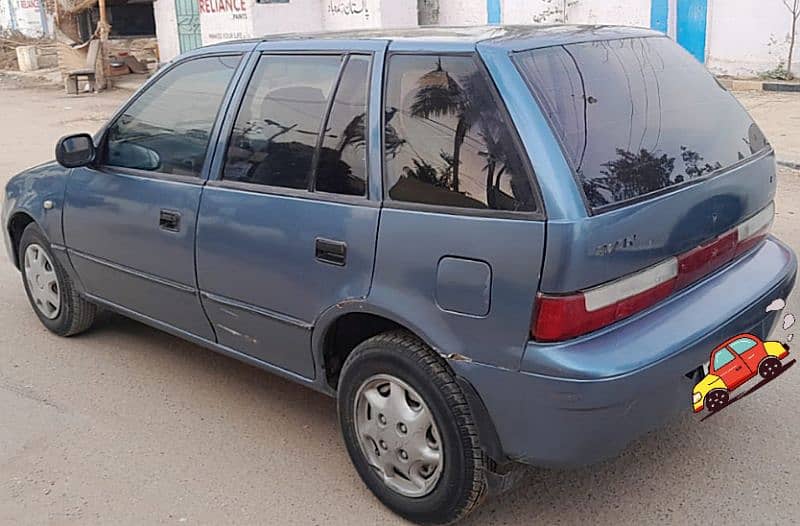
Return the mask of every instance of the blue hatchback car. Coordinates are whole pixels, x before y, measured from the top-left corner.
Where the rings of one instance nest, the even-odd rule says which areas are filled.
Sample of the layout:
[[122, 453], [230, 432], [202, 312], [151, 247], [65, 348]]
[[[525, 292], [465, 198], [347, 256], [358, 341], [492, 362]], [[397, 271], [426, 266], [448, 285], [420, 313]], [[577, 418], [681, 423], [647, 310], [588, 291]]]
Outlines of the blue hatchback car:
[[214, 45], [185, 54], [158, 72], [94, 137], [82, 133], [60, 139], [56, 161], [26, 171], [8, 182], [2, 216], [8, 252], [19, 268], [34, 311], [49, 330], [65, 337], [88, 329], [99, 308], [109, 309], [336, 397], [345, 445], [362, 480], [392, 511], [419, 523], [444, 524], [463, 518], [491, 492], [505, 489], [521, 464], [564, 466], [589, 463], [616, 454], [633, 439], [678, 413], [690, 411], [694, 372], [718, 343], [740, 332], [766, 338], [777, 318], [764, 307], [791, 292], [797, 262], [792, 250], [770, 235], [776, 185], [775, 154], [760, 130], [734, 98], [693, 58], [665, 36], [645, 29], [560, 26], [465, 28], [286, 36]]

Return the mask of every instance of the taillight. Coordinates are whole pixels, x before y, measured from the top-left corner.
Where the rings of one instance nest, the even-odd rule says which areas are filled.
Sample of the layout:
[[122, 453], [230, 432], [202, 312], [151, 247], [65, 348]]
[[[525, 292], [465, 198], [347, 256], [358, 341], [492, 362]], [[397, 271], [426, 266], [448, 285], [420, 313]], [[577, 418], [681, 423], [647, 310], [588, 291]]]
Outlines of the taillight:
[[677, 256], [671, 257], [651, 267], [606, 284], [572, 294], [558, 295], [538, 294], [531, 332], [532, 337], [539, 341], [561, 341], [588, 333], [626, 318], [659, 302], [678, 290], [709, 274], [757, 244], [767, 236], [774, 214], [774, 205], [771, 203], [753, 217], [706, 243]]

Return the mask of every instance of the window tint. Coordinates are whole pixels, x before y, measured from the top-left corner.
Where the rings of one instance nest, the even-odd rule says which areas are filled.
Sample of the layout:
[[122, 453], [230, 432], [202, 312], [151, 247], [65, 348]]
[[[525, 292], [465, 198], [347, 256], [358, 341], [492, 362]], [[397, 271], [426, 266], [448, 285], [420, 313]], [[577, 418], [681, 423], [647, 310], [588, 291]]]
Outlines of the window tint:
[[314, 153], [327, 103], [341, 64], [341, 56], [267, 55], [260, 59], [246, 92], [232, 132], [222, 178], [229, 180], [299, 189], [308, 188]]
[[385, 149], [389, 198], [395, 200], [465, 208], [528, 211], [536, 209], [527, 173], [514, 144], [513, 136], [494, 97], [488, 81], [471, 57], [446, 56], [395, 55], [390, 59], [385, 110]]
[[729, 363], [735, 359], [733, 355], [727, 348], [723, 348], [718, 350], [714, 357], [714, 363], [713, 363], [715, 371], [717, 371], [721, 368]]
[[365, 124], [367, 112], [368, 85], [370, 66], [370, 58], [363, 56], [351, 56], [346, 65], [339, 83], [325, 131], [322, 147], [320, 151], [316, 183], [316, 189], [320, 191], [350, 195], [365, 195], [366, 187], [366, 147]]
[[751, 349], [758, 344], [750, 338], [740, 338], [731, 343], [729, 346], [732, 350], [738, 354], [740, 354]]
[[515, 59], [523, 76], [553, 124], [591, 207], [595, 208], [622, 202], [702, 177], [749, 157], [767, 146], [766, 140], [758, 127], [733, 97], [690, 55], [678, 45], [665, 38], [639, 38], [560, 45], [519, 53]]
[[202, 169], [212, 128], [227, 86], [239, 62], [240, 57], [206, 57], [180, 64], [166, 73], [144, 92], [110, 127], [107, 136], [105, 159], [107, 165], [179, 175], [198, 176]]

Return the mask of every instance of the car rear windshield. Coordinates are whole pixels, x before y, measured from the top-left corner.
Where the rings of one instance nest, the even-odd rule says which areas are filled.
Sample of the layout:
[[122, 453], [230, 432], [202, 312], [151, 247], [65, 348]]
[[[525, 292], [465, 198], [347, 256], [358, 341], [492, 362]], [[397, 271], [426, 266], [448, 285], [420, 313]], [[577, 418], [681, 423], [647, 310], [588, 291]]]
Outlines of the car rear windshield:
[[647, 37], [561, 45], [522, 52], [515, 55], [515, 63], [549, 119], [592, 209], [597, 211], [702, 178], [740, 162], [768, 146], [763, 134], [734, 98], [689, 54], [666, 37]]

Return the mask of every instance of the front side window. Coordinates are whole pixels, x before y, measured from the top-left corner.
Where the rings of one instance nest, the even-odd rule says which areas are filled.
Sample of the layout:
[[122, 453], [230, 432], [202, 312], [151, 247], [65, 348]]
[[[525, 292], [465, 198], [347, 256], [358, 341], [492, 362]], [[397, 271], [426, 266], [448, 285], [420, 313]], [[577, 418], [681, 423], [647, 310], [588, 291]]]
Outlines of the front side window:
[[456, 56], [395, 55], [390, 58], [386, 84], [384, 144], [388, 195], [393, 200], [451, 207], [513, 211], [534, 211], [536, 207], [527, 170], [516, 148], [513, 134], [495, 97], [491, 85], [472, 57]]
[[744, 337], [733, 341], [729, 346], [732, 350], [738, 354], [741, 354], [751, 349], [758, 344], [750, 338]]
[[240, 61], [240, 57], [220, 56], [195, 59], [176, 66], [163, 75], [126, 109], [124, 113], [110, 126], [106, 136], [105, 165], [183, 176], [199, 176], [205, 160], [208, 143], [218, 111], [228, 85]]
[[342, 57], [338, 55], [266, 55], [261, 57], [247, 89], [230, 138], [223, 174], [225, 180], [304, 190], [308, 187], [316, 145], [327, 106], [341, 65]]
[[718, 370], [734, 360], [733, 354], [726, 348], [722, 348], [716, 352], [714, 357], [713, 364], [715, 371], [720, 371]]

